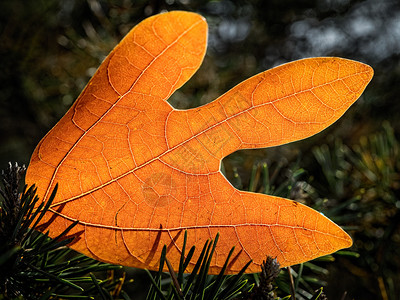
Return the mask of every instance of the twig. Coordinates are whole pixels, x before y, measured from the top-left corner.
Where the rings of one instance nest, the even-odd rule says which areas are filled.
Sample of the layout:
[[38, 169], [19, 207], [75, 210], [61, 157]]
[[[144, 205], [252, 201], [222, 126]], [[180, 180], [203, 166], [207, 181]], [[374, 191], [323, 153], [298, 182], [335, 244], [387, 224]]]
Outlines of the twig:
[[291, 270], [291, 267], [289, 266], [287, 266], [290, 280], [290, 284], [292, 299], [295, 300], [296, 300], [295, 293], [294, 282]]
[[170, 274], [174, 285], [178, 293], [181, 298], [181, 299], [185, 299], [185, 298], [182, 292], [180, 285], [178, 281], [175, 273], [172, 267], [172, 266], [167, 258], [165, 256], [165, 260]]

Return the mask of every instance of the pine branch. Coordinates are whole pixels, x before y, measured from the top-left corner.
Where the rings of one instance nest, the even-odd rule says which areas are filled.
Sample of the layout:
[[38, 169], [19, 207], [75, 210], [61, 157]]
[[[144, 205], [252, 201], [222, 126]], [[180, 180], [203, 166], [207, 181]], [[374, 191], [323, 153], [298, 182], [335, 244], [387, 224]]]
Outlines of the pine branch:
[[[48, 233], [42, 234], [34, 230], [41, 219], [49, 208], [57, 192], [56, 186], [47, 202], [39, 204], [39, 200], [34, 186], [20, 188], [20, 183], [26, 168], [10, 164], [8, 169], [4, 170], [1, 175], [2, 187], [0, 187], [0, 298], [15, 299], [35, 299], [68, 298], [93, 299], [99, 295], [102, 299], [113, 299], [119, 296], [124, 279], [116, 279], [112, 276], [102, 280], [97, 278], [92, 272], [96, 273], [100, 276], [107, 277], [102, 275], [113, 270], [121, 269], [123, 267], [98, 262], [82, 255], [78, 255], [65, 246], [73, 240], [73, 238], [67, 238], [69, 232], [76, 224], [75, 222], [53, 240], [48, 237]], [[124, 299], [130, 299], [126, 294]]]

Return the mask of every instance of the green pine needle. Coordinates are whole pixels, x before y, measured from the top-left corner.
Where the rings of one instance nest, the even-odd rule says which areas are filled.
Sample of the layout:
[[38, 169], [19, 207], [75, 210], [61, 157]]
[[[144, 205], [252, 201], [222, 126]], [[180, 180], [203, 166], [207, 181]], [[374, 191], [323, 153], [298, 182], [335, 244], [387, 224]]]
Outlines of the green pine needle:
[[68, 299], [93, 299], [99, 296], [103, 299], [113, 299], [115, 286], [123, 284], [120, 280], [113, 279], [101, 280], [88, 273], [95, 272], [107, 278], [106, 273], [122, 267], [98, 262], [82, 255], [78, 255], [66, 247], [74, 238], [65, 238], [77, 222], [73, 223], [58, 236], [54, 239], [50, 239], [48, 232], [42, 234], [34, 230], [50, 207], [57, 191], [57, 184], [48, 201], [37, 204], [39, 200], [34, 186], [28, 187], [24, 186], [21, 191], [19, 182], [26, 168], [10, 164], [9, 168], [2, 172], [2, 187], [0, 187], [0, 299], [53, 299], [57, 298]]

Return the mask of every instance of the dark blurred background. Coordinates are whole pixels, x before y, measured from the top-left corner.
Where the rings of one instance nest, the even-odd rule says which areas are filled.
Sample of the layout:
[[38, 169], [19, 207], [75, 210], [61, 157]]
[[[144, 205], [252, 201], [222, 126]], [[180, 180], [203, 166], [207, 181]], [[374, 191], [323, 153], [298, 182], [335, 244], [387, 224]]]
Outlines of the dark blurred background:
[[232, 182], [239, 176], [241, 180], [235, 186], [249, 190], [251, 171], [265, 161], [272, 167], [278, 165], [284, 179], [294, 164], [307, 171], [302, 180], [312, 186], [314, 192], [306, 191], [309, 206], [322, 200], [321, 210], [336, 211], [331, 215], [335, 221], [347, 226], [355, 241], [352, 249], [360, 254], [360, 258], [340, 258], [325, 279], [328, 283], [326, 291], [330, 299], [339, 299], [344, 291], [348, 291], [348, 299], [399, 299], [400, 193], [398, 133], [400, 126], [400, 2], [387, 0], [266, 0], [230, 1], [168, 0], [163, 1], [97, 0], [75, 1], [35, 0], [0, 1], [0, 168], [4, 169], [9, 161], [27, 164], [36, 144], [66, 112], [107, 54], [135, 24], [153, 14], [177, 9], [198, 12], [207, 19], [209, 26], [209, 42], [207, 55], [201, 68], [188, 84], [174, 94], [170, 101], [176, 108], [190, 108], [207, 103], [250, 76], [283, 63], [306, 57], [321, 56], [337, 56], [357, 60], [371, 65], [375, 71], [375, 76], [363, 95], [338, 122], [322, 133], [309, 139], [273, 149], [246, 150], [233, 154], [224, 160], [224, 171]]

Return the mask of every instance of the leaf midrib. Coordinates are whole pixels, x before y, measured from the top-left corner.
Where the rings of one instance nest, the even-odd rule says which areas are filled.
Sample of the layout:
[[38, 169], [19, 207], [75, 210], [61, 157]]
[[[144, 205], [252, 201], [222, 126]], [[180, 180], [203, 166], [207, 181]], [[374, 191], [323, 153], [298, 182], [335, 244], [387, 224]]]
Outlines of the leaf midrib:
[[50, 208], [49, 210], [61, 217], [62, 217], [72, 222], [78, 221], [80, 225], [100, 228], [104, 229], [108, 229], [122, 231], [139, 231], [162, 232], [168, 232], [184, 230], [211, 229], [209, 228], [232, 228], [253, 226], [273, 228], [273, 227], [306, 230], [315, 233], [329, 236], [340, 240], [347, 241], [347, 238], [338, 236], [327, 231], [327, 232], [322, 231], [314, 229], [310, 229], [303, 226], [293, 226], [276, 223], [272, 224], [258, 223], [250, 223], [228, 224], [213, 224], [203, 225], [181, 226], [168, 228], [164, 228], [132, 227], [121, 227], [109, 225], [91, 223], [78, 220], [74, 219], [63, 214], [55, 210]]
[[[50, 207], [55, 207], [78, 199], [90, 194], [108, 185], [113, 183], [130, 174], [148, 165], [164, 156], [188, 142], [194, 139], [208, 131], [222, 124], [227, 121], [247, 112], [260, 107], [271, 104], [300, 94], [309, 92], [320, 87], [332, 84], [336, 82], [344, 80], [349, 77], [356, 76], [363, 73], [368, 73], [368, 71], [363, 71], [361, 72], [356, 72], [350, 75], [333, 80], [313, 87], [308, 89], [303, 90], [299, 92], [295, 92], [280, 98], [272, 100], [268, 102], [257, 105], [254, 105], [244, 110], [237, 113], [218, 122], [202, 131], [201, 131], [171, 148], [158, 155], [144, 163], [122, 174], [117, 177], [112, 179], [101, 185], [76, 196], [64, 200], [54, 204]], [[191, 173], [185, 172], [185, 174], [194, 175], [200, 175], [197, 173]], [[172, 167], [165, 162], [162, 162], [170, 167]], [[218, 97], [222, 98], [226, 93]], [[181, 172], [183, 171], [175, 168], [173, 168]], [[219, 170], [214, 173], [221, 172]], [[255, 92], [256, 88], [252, 93], [253, 94]], [[178, 110], [173, 108], [173, 110], [178, 111]], [[60, 162], [59, 168], [62, 162]], [[55, 172], [53, 177], [55, 176], [56, 172]], [[76, 144], [80, 141], [78, 140]]]

